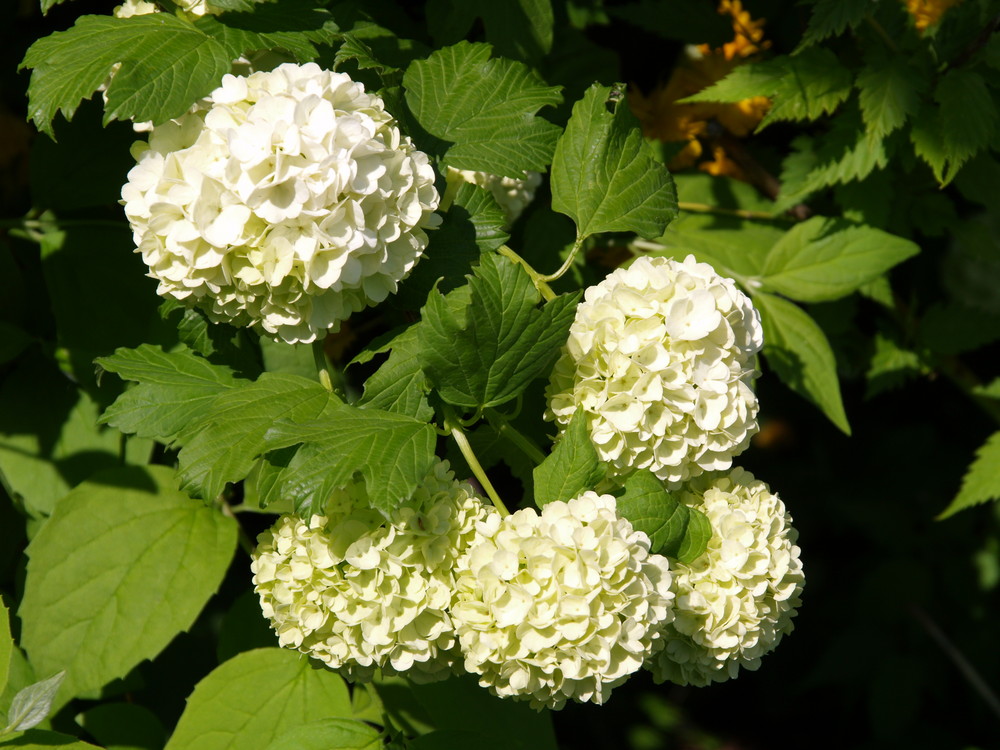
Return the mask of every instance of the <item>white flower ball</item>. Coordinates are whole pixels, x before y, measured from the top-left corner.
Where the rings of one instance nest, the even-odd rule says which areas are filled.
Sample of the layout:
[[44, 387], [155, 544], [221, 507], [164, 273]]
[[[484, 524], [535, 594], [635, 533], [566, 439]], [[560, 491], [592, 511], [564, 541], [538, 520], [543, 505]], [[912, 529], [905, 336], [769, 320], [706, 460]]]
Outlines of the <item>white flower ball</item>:
[[328, 505], [326, 516], [315, 515], [307, 521], [291, 514], [282, 516], [271, 529], [260, 534], [252, 562], [253, 580], [264, 616], [270, 620], [282, 646], [298, 649], [354, 680], [370, 680], [377, 667], [388, 673], [404, 672], [417, 681], [444, 679], [451, 674], [457, 654], [455, 632], [449, 612], [455, 587], [455, 563], [474, 537], [476, 522], [485, 518], [488, 512], [469, 484], [456, 482], [445, 461], [437, 465], [419, 490], [387, 519], [368, 507], [363, 482], [336, 493]]
[[[155, 3], [144, 0], [126, 0], [123, 4], [114, 8], [113, 15], [119, 18], [128, 18], [133, 16], [144, 15], [159, 12], [159, 8]], [[175, 0], [178, 7], [183, 11], [197, 17], [203, 16], [207, 14], [216, 14], [222, 11], [213, 7], [205, 0]]]
[[545, 417], [567, 425], [578, 407], [583, 407], [592, 439], [601, 458], [615, 475], [624, 475], [637, 468], [648, 469], [671, 487], [705, 471], [730, 468], [732, 457], [743, 451], [756, 431], [758, 404], [750, 383], [755, 373], [755, 356], [764, 342], [758, 313], [732, 280], [719, 276], [711, 267], [688, 256], [683, 263], [660, 257], [641, 257], [626, 269], [617, 269], [598, 285], [586, 289], [561, 357], [554, 368], [547, 391], [549, 407]]
[[192, 111], [153, 130], [148, 145], [140, 142], [132, 149], [138, 161], [121, 193], [138, 250], [159, 284], [158, 293], [204, 309], [212, 320], [255, 326], [272, 338], [292, 343], [312, 341], [356, 311], [385, 299], [414, 266], [428, 244], [424, 228], [436, 225], [438, 197], [429, 160], [402, 135], [379, 97], [368, 94], [345, 74], [322, 70], [318, 65], [286, 63], [269, 72], [224, 77], [221, 85]]
[[526, 170], [524, 178], [514, 178], [477, 171], [449, 168], [447, 173], [448, 193], [459, 188], [463, 181], [488, 190], [504, 212], [508, 226], [512, 225], [534, 198], [536, 192], [542, 181], [542, 174]]
[[663, 629], [664, 648], [648, 663], [655, 680], [702, 686], [736, 677], [740, 667], [756, 671], [762, 656], [770, 652], [793, 627], [792, 619], [799, 605], [804, 579], [795, 529], [782, 501], [750, 473], [738, 468], [719, 478], [700, 477], [679, 499], [707, 515], [714, 531], [706, 552], [690, 564], [673, 563], [674, 620]]
[[622, 683], [653, 653], [660, 626], [671, 618], [670, 574], [666, 557], [649, 553], [649, 538], [617, 515], [614, 497], [587, 492], [569, 502], [549, 502], [540, 513], [529, 507], [503, 518], [493, 513], [478, 525], [479, 538], [459, 563], [456, 599], [451, 609], [467, 671], [480, 675], [480, 684], [499, 696], [529, 700], [534, 708], [561, 708], [568, 699], [601, 704], [607, 700], [613, 687]]

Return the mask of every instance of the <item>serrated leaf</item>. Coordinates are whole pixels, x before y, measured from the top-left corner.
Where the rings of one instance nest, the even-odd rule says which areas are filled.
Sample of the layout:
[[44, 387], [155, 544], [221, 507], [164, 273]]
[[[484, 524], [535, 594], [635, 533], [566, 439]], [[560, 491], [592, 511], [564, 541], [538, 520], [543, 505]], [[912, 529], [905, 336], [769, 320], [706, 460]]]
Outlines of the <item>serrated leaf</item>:
[[391, 350], [389, 357], [365, 382], [363, 396], [358, 403], [363, 406], [401, 414], [426, 422], [432, 418], [434, 413], [427, 400], [426, 379], [419, 361], [419, 323], [408, 328], [383, 347], [381, 351]]
[[267, 746], [267, 750], [379, 750], [383, 745], [382, 734], [362, 721], [351, 719], [326, 718], [307, 723], [284, 732]]
[[178, 491], [171, 469], [156, 467], [115, 469], [95, 475], [57, 503], [54, 513], [31, 542], [24, 597], [19, 612], [24, 625], [23, 645], [37, 671], [44, 674], [65, 668], [67, 676], [56, 705], [74, 696], [91, 696], [109, 681], [124, 676], [142, 660], [154, 658], [178, 633], [188, 628], [221, 582], [236, 547], [236, 524], [232, 519]]
[[906, 382], [919, 375], [924, 368], [918, 355], [914, 352], [903, 348], [891, 337], [878, 333], [874, 339], [874, 351], [865, 376], [867, 380], [865, 398], [870, 399], [879, 394], [899, 387]]
[[687, 563], [692, 562], [704, 552], [711, 537], [711, 526], [708, 520], [702, 513], [679, 502], [665, 489], [661, 481], [648, 470], [637, 470], [625, 480], [623, 493], [617, 500], [618, 513], [629, 520], [635, 529], [644, 532], [651, 540], [650, 551]]
[[311, 0], [283, 0], [279, 2], [269, 2], [254, 6], [247, 12], [226, 13], [220, 16], [208, 14], [194, 20], [194, 26], [208, 36], [222, 44], [230, 58], [234, 59], [251, 51], [279, 49], [287, 50], [298, 62], [307, 62], [315, 59], [319, 54], [316, 44], [331, 44], [338, 36], [338, 27], [330, 14]]
[[845, 296], [878, 277], [894, 266], [919, 252], [919, 248], [915, 243], [868, 226], [858, 226], [844, 220], [814, 217], [793, 227], [774, 246], [766, 258], [760, 279], [764, 291], [776, 292], [799, 301], [810, 302], [830, 301]]
[[276, 421], [283, 419], [301, 421], [318, 418], [330, 412], [341, 401], [318, 383], [298, 376], [281, 373], [264, 373], [258, 380], [219, 394], [204, 414], [185, 428], [178, 438], [183, 447], [178, 456], [181, 487], [195, 497], [214, 499], [222, 492], [226, 484], [244, 479], [252, 468], [255, 460], [265, 449], [265, 434]]
[[407, 69], [403, 81], [407, 103], [415, 118], [428, 133], [448, 143], [443, 153], [445, 165], [520, 178], [525, 170], [546, 171], [560, 132], [558, 127], [534, 115], [541, 107], [558, 105], [562, 99], [557, 87], [549, 87], [529, 68], [521, 63], [503, 59], [490, 59], [492, 48], [489, 44], [461, 42], [434, 52], [425, 60], [413, 62]]
[[436, 433], [430, 424], [404, 415], [370, 408], [364, 409], [342, 404], [327, 409], [321, 420], [280, 421], [268, 430], [264, 440], [268, 451], [303, 444], [276, 480], [277, 492], [293, 500], [300, 515], [308, 516], [306, 509], [319, 513], [331, 492], [349, 483], [357, 471], [364, 477], [370, 506], [386, 513], [392, 511], [404, 500], [410, 497], [425, 478], [435, 462]]
[[313, 668], [309, 660], [290, 650], [271, 648], [241, 653], [218, 667], [197, 684], [165, 750], [264, 750], [281, 735], [314, 720], [317, 716], [330, 718], [351, 717], [351, 704], [347, 687], [342, 678], [330, 671]]
[[863, 120], [870, 133], [876, 137], [883, 137], [902, 126], [908, 118], [916, 113], [923, 90], [926, 86], [926, 79], [921, 73], [906, 57], [897, 55], [865, 66], [859, 74], [856, 81]]
[[995, 101], [984, 79], [979, 73], [961, 68], [948, 71], [942, 76], [935, 89], [934, 99], [940, 106], [939, 112], [945, 153], [948, 159], [956, 164], [962, 164], [982, 149], [995, 144], [994, 138], [1000, 118]]
[[963, 478], [961, 488], [956, 496], [943, 512], [936, 519], [943, 520], [964, 509], [993, 500], [1000, 499], [1000, 432], [995, 432], [977, 451], [976, 457]]
[[193, 102], [211, 92], [230, 69], [232, 57], [224, 46], [185, 20], [165, 12], [128, 18], [105, 16], [82, 16], [69, 30], [52, 34], [35, 42], [29, 49], [20, 67], [33, 68], [29, 89], [29, 117], [41, 131], [53, 136], [52, 121], [59, 111], [70, 120], [81, 101], [89, 97], [105, 82], [116, 63], [122, 63], [109, 86], [105, 120], [124, 119], [161, 123], [185, 113]]
[[119, 348], [113, 355], [96, 359], [96, 364], [104, 370], [118, 374], [122, 379], [139, 383], [120, 396], [102, 415], [100, 422], [111, 425], [126, 433], [171, 442], [183, 428], [205, 412], [219, 394], [240, 384], [230, 368], [213, 364], [185, 349], [165, 354], [159, 346], [144, 344], [135, 349]]
[[842, 401], [833, 352], [825, 333], [806, 312], [792, 302], [770, 294], [757, 293], [752, 300], [760, 312], [765, 341], [764, 355], [768, 364], [786, 385], [818, 406], [837, 427], [849, 435], [850, 429]]
[[23, 688], [15, 696], [8, 712], [7, 720], [8, 725], [0, 734], [0, 736], [12, 732], [26, 731], [38, 725], [48, 717], [57, 693], [66, 675], [66, 671], [60, 671], [51, 677]]
[[590, 436], [586, 417], [582, 409], [578, 409], [550, 455], [533, 470], [535, 503], [540, 508], [552, 501], [567, 501], [578, 496], [585, 491], [594, 489], [596, 485], [605, 475], [606, 471], [600, 462]]
[[522, 266], [503, 256], [489, 254], [484, 256], [469, 284], [471, 295], [467, 307], [453, 309], [439, 292], [433, 291], [428, 298], [419, 332], [419, 360], [428, 380], [441, 397], [450, 404], [472, 408], [495, 406], [516, 398], [532, 380], [548, 372], [568, 334], [578, 295], [562, 295], [538, 308], [540, 296]]
[[553, 40], [554, 15], [551, 0], [516, 0], [500, 3], [490, 0], [477, 0], [480, 15], [483, 19], [487, 41], [493, 45], [499, 55], [532, 62], [537, 61], [551, 51]]
[[831, 36], [836, 36], [842, 33], [849, 27], [854, 27], [863, 19], [866, 14], [875, 9], [875, 3], [871, 0], [818, 0], [813, 6], [812, 13], [802, 40], [798, 49], [814, 44]]
[[650, 147], [643, 138], [636, 119], [625, 102], [617, 98], [611, 102], [612, 111], [608, 110], [611, 88], [595, 85], [590, 87], [582, 99], [574, 105], [571, 118], [557, 145], [552, 167], [552, 209], [569, 216], [575, 221], [579, 238], [603, 232], [618, 231], [634, 232], [647, 239], [661, 235], [669, 222], [677, 216], [677, 198], [672, 178], [664, 166], [656, 161]]
[[937, 107], [926, 104], [918, 113], [914, 119], [910, 134], [910, 138], [915, 154], [930, 166], [935, 178], [943, 186], [952, 180], [963, 161], [950, 161], [950, 156], [945, 144], [942, 130], [940, 113]]

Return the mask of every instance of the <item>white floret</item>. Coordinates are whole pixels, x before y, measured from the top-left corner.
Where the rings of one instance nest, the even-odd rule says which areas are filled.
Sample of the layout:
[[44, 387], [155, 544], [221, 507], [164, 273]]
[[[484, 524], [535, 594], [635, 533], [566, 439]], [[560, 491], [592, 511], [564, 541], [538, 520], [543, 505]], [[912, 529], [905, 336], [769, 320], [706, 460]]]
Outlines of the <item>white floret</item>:
[[530, 701], [535, 708], [559, 708], [568, 700], [601, 704], [607, 700], [613, 688], [626, 680], [653, 653], [660, 626], [671, 618], [670, 571], [665, 557], [649, 553], [649, 538], [617, 515], [614, 497], [587, 492], [574, 500], [547, 503], [540, 513], [529, 507], [504, 518], [492, 514], [478, 525], [479, 538], [459, 562], [458, 589], [452, 611], [467, 670], [480, 676], [480, 684], [495, 694]]
[[702, 686], [736, 677], [740, 669], [757, 670], [761, 657], [773, 650], [784, 635], [791, 632], [804, 581], [796, 531], [781, 499], [748, 472], [738, 468], [719, 478], [701, 477], [679, 499], [708, 516], [713, 534], [705, 553], [690, 564], [673, 563], [674, 620], [663, 628], [664, 648], [649, 661], [655, 680]]
[[579, 406], [584, 409], [591, 437], [599, 454], [614, 474], [625, 475], [637, 468], [648, 469], [672, 487], [703, 472], [730, 468], [733, 457], [743, 451], [756, 431], [757, 400], [751, 386], [755, 371], [755, 356], [764, 342], [758, 312], [731, 279], [721, 277], [708, 265], [689, 256], [682, 262], [660, 257], [641, 257], [627, 268], [616, 270], [599, 284], [587, 289], [547, 389], [549, 408], [545, 417], [566, 426]]
[[282, 646], [297, 649], [355, 680], [370, 680], [378, 667], [387, 673], [403, 672], [416, 681], [442, 680], [451, 674], [457, 655], [456, 636], [449, 611], [455, 587], [455, 563], [474, 537], [476, 523], [489, 513], [468, 484], [456, 482], [446, 463], [439, 464], [415, 494], [387, 519], [367, 506], [362, 482], [334, 494], [324, 515], [315, 515], [307, 521], [293, 515], [283, 515], [271, 529], [261, 534], [250, 566], [264, 616], [269, 619]]
[[269, 72], [224, 77], [221, 85], [192, 111], [153, 130], [148, 145], [140, 142], [132, 149], [137, 161], [121, 194], [137, 246], [161, 294], [201, 308], [215, 321], [254, 326], [272, 338], [292, 343], [309, 342], [335, 328], [352, 313], [385, 299], [414, 266], [428, 244], [424, 229], [438, 224], [434, 172], [427, 158], [402, 135], [379, 97], [368, 94], [345, 74], [327, 71], [312, 63], [301, 65], [286, 63]]
[[[542, 176], [539, 172], [526, 171], [523, 178], [514, 178], [478, 171], [449, 168], [447, 173], [448, 193], [457, 190], [461, 182], [466, 182], [488, 190], [492, 195], [504, 213], [508, 227], [512, 225], [534, 198], [536, 192], [542, 181]], [[448, 202], [447, 193], [444, 201]]]

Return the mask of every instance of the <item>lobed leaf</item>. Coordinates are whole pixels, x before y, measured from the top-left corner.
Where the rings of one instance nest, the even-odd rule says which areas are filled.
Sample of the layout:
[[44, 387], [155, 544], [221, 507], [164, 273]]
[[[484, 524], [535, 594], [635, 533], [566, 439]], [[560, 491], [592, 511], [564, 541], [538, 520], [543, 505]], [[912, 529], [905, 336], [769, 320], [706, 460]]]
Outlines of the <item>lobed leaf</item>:
[[408, 328], [385, 345], [376, 350], [372, 354], [391, 350], [389, 357], [376, 372], [365, 381], [363, 395], [358, 405], [406, 415], [425, 422], [432, 420], [434, 413], [427, 399], [426, 379], [419, 362], [419, 323]]
[[936, 519], [940, 520], [947, 518], [964, 509], [993, 500], [1000, 499], [1000, 432], [996, 432], [977, 450], [976, 457], [963, 478], [961, 488], [956, 496]]
[[830, 301], [845, 296], [878, 277], [894, 266], [919, 252], [919, 248], [915, 243], [868, 226], [859, 226], [843, 220], [814, 217], [795, 226], [781, 237], [766, 257], [760, 281], [765, 291], [776, 292], [796, 300], [806, 302]]
[[764, 355], [769, 365], [786, 385], [818, 406], [837, 427], [849, 435], [850, 429], [842, 401], [833, 352], [825, 333], [806, 312], [792, 302], [770, 294], [757, 293], [752, 301], [760, 312], [765, 341]]
[[99, 473], [58, 502], [52, 515], [31, 542], [24, 597], [19, 612], [24, 625], [23, 645], [37, 671], [45, 675], [64, 668], [67, 676], [55, 705], [60, 706], [72, 696], [91, 696], [112, 679], [123, 677], [136, 665], [159, 654], [178, 633], [189, 628], [209, 598], [215, 593], [236, 550], [236, 524], [232, 519], [177, 490], [172, 470], [155, 467], [122, 468]]
[[669, 222], [677, 216], [677, 198], [673, 181], [666, 168], [655, 159], [651, 148], [644, 140], [635, 117], [620, 97], [609, 101], [613, 90], [595, 84], [588, 89], [583, 99], [576, 103], [566, 130], [557, 144], [552, 166], [552, 206], [554, 210], [570, 216], [577, 225], [578, 237], [582, 238], [598, 233], [615, 231], [634, 232], [646, 238], [653, 238], [662, 234]]
[[525, 170], [544, 171], [550, 162], [560, 128], [534, 115], [541, 107], [558, 105], [562, 100], [557, 87], [548, 87], [536, 73], [522, 63], [504, 59], [490, 59], [492, 48], [489, 44], [461, 42], [434, 52], [425, 60], [414, 61], [407, 69], [403, 79], [406, 101], [415, 118], [428, 133], [447, 142], [443, 155], [445, 164], [460, 169], [476, 170], [513, 177], [522, 177]]
[[552, 501], [568, 501], [588, 490], [593, 490], [606, 473], [591, 440], [586, 417], [581, 407], [574, 415], [549, 456], [533, 470], [535, 504], [540, 508]]
[[193, 21], [195, 27], [224, 46], [231, 60], [252, 51], [278, 49], [286, 50], [299, 62], [313, 61], [320, 55], [316, 44], [330, 44], [339, 37], [339, 28], [328, 11], [319, 7], [311, 0], [283, 0], [279, 2], [267, 2], [256, 5], [230, 8], [238, 12], [226, 13], [220, 16], [206, 15]]
[[268, 648], [241, 653], [219, 666], [197, 684], [165, 750], [265, 750], [282, 735], [314, 721], [316, 717], [349, 718], [352, 714], [348, 689], [342, 678], [330, 671], [313, 668], [309, 660], [288, 649]]
[[868, 132], [875, 137], [883, 137], [902, 126], [908, 118], [916, 114], [926, 83], [925, 77], [906, 57], [893, 56], [886, 60], [882, 60], [866, 65], [859, 74], [856, 81], [862, 115]]
[[428, 297], [419, 331], [419, 360], [430, 384], [446, 402], [470, 408], [495, 406], [516, 398], [532, 380], [548, 372], [568, 334], [579, 295], [561, 295], [538, 309], [540, 296], [523, 267], [504, 256], [489, 254], [484, 256], [469, 284], [470, 296], [466, 306], [451, 304], [439, 292], [433, 291]]
[[624, 484], [624, 491], [617, 501], [618, 513], [629, 520], [635, 529], [643, 532], [651, 539], [650, 552], [665, 555], [685, 563], [691, 563], [704, 552], [712, 535], [710, 522], [702, 513], [679, 502], [664, 487], [661, 481], [648, 470], [638, 470], [628, 477]]
[[852, 28], [862, 21], [866, 14], [875, 9], [876, 4], [873, 0], [817, 0], [813, 5], [811, 16], [799, 47], [800, 50], [832, 36], [837, 36], [843, 33], [848, 27]]

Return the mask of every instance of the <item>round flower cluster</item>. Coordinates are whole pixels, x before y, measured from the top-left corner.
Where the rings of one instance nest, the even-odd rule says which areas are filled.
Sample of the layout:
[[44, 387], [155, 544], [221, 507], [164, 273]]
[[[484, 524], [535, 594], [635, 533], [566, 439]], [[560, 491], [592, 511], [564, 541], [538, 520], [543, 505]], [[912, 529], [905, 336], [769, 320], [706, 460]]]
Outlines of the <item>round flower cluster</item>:
[[578, 407], [584, 408], [590, 434], [601, 459], [609, 464], [612, 473], [621, 475], [644, 467], [672, 486], [707, 471], [730, 468], [732, 457], [743, 451], [756, 431], [757, 400], [751, 386], [757, 352], [763, 344], [759, 314], [731, 279], [721, 277], [709, 266], [689, 256], [682, 262], [660, 257], [641, 257], [626, 269], [617, 269], [598, 285], [586, 289], [584, 301], [578, 306], [567, 344], [554, 369], [547, 392], [549, 407], [546, 417], [567, 425]]
[[[524, 178], [513, 178], [477, 171], [449, 168], [447, 175], [449, 193], [456, 191], [462, 182], [473, 184], [489, 191], [505, 214], [507, 225], [512, 225], [534, 198], [536, 192], [542, 181], [542, 174], [526, 170]], [[447, 194], [444, 202], [448, 201]]]
[[663, 629], [664, 647], [648, 664], [655, 680], [703, 686], [735, 677], [741, 667], [756, 671], [761, 657], [775, 648], [785, 634], [793, 629], [792, 619], [799, 605], [804, 579], [795, 529], [782, 501], [762, 482], [740, 468], [718, 478], [700, 477], [680, 496], [682, 501], [709, 517], [713, 533], [705, 553], [690, 564], [673, 563], [674, 619]]
[[[155, 3], [144, 0], [127, 0], [122, 4], [114, 9], [113, 16], [120, 18], [126, 18], [159, 12], [159, 8]], [[203, 16], [207, 14], [216, 14], [222, 12], [204, 0], [175, 0], [175, 4], [183, 11], [197, 17]]]
[[221, 86], [182, 117], [155, 128], [148, 141], [132, 148], [137, 161], [121, 194], [137, 247], [161, 293], [205, 310], [212, 320], [255, 326], [272, 338], [292, 343], [311, 341], [356, 311], [385, 299], [414, 266], [428, 244], [424, 229], [438, 223], [434, 172], [427, 159], [398, 129], [379, 97], [368, 94], [345, 74], [326, 71], [311, 63], [303, 65], [286, 63], [269, 72], [224, 77]]
[[614, 497], [587, 492], [569, 502], [551, 501], [539, 513], [528, 507], [508, 516], [489, 515], [478, 526], [479, 537], [459, 562], [453, 617], [468, 671], [480, 675], [480, 683], [497, 695], [528, 699], [534, 707], [560, 708], [567, 700], [600, 703], [654, 652], [660, 627], [671, 618], [670, 574], [666, 557], [649, 553], [649, 538], [617, 515]]
[[454, 571], [458, 557], [470, 545], [476, 526], [489, 512], [468, 484], [457, 482], [444, 461], [431, 472], [413, 496], [386, 519], [368, 506], [363, 482], [357, 482], [333, 495], [323, 515], [313, 515], [309, 522], [292, 515], [283, 515], [271, 529], [260, 534], [252, 562], [253, 581], [265, 617], [269, 618], [282, 646], [298, 649], [355, 680], [370, 680], [377, 667], [390, 673], [406, 671], [409, 677], [427, 682], [449, 676], [456, 658], [456, 637], [449, 610], [456, 585]]

